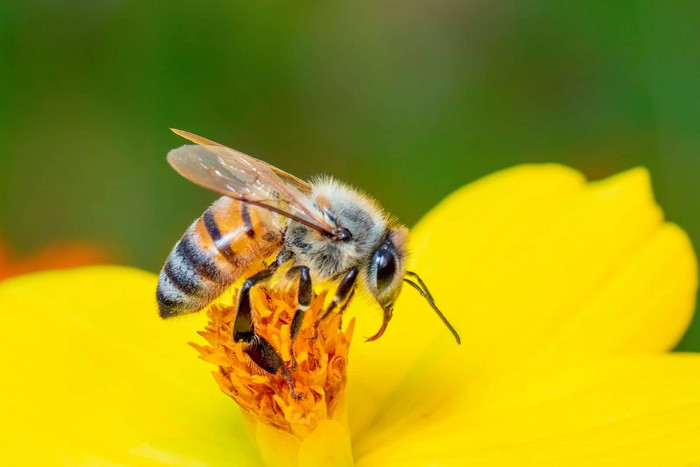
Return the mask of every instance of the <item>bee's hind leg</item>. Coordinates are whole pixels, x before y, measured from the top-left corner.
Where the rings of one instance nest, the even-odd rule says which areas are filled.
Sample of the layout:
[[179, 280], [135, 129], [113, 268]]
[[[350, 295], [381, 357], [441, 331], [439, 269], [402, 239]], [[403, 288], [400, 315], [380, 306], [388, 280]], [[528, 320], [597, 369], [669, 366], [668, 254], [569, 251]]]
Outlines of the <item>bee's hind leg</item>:
[[358, 267], [353, 267], [343, 276], [336, 290], [336, 292], [331, 303], [321, 314], [318, 318], [314, 326], [314, 341], [318, 334], [318, 328], [321, 322], [328, 316], [344, 301], [348, 299], [342, 306], [340, 309], [341, 314], [344, 311], [350, 298], [352, 298], [353, 293], [358, 274]]
[[250, 298], [250, 291], [253, 286], [270, 278], [279, 265], [275, 262], [265, 269], [246, 280], [240, 290], [238, 308], [233, 328], [233, 336], [234, 342], [243, 342], [247, 344], [243, 351], [250, 356], [251, 360], [264, 370], [275, 375], [279, 370], [289, 383], [292, 397], [299, 399], [301, 395], [296, 395], [294, 381], [284, 365], [283, 359], [272, 345], [265, 339], [255, 333]]
[[311, 303], [312, 293], [312, 284], [308, 267], [304, 266], [297, 266], [290, 269], [287, 276], [299, 273], [298, 295], [297, 300], [298, 307], [293, 318], [290, 328], [291, 340], [290, 344], [291, 366], [291, 370], [296, 370], [297, 365], [296, 356], [294, 348], [294, 343], [303, 322], [305, 313]]
[[255, 331], [252, 316], [252, 310], [250, 296], [250, 290], [257, 284], [268, 280], [274, 273], [278, 266], [276, 262], [246, 280], [243, 284], [239, 292], [239, 297], [236, 317], [233, 328], [233, 334], [234, 342], [244, 341], [245, 342], [251, 342]]
[[282, 358], [272, 345], [262, 337], [253, 333], [250, 341], [247, 341], [248, 346], [244, 350], [258, 366], [272, 374], [276, 374], [279, 370], [289, 384], [292, 397], [296, 399], [301, 399], [302, 395], [295, 392], [295, 383], [289, 372], [285, 366]]

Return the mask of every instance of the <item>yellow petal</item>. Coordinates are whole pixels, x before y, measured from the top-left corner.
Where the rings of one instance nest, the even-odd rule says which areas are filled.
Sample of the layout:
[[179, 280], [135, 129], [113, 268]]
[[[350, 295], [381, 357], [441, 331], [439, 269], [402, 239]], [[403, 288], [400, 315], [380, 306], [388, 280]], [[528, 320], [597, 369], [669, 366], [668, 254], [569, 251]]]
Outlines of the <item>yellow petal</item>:
[[105, 464], [150, 465], [259, 465], [260, 460], [242, 428], [238, 408], [224, 395], [218, 392], [205, 363], [199, 361], [187, 342], [195, 339], [204, 317], [199, 316], [163, 321], [157, 315], [154, 296], [156, 277], [148, 273], [121, 267], [93, 267], [23, 276], [0, 283], [2, 370], [0, 374], [0, 410], [3, 414], [0, 433], [5, 445], [0, 451], [0, 465]]
[[293, 466], [308, 467], [324, 465], [341, 467], [353, 465], [353, 457], [350, 434], [348, 429], [346, 399], [342, 398], [338, 403], [332, 419], [322, 420], [313, 432], [305, 438], [301, 440], [289, 433], [278, 430], [255, 420], [250, 416], [245, 416], [244, 420], [248, 421], [255, 434], [255, 438], [264, 463], [269, 466]]
[[342, 467], [353, 466], [353, 458], [348, 427], [334, 420], [322, 420], [314, 432], [303, 441], [299, 453], [299, 467], [329, 466]]
[[389, 332], [378, 343], [355, 345], [351, 354], [349, 385], [351, 424], [356, 441], [356, 453], [362, 455], [387, 440], [465, 394], [473, 398], [488, 381], [515, 372], [545, 365], [555, 367], [596, 358], [669, 349], [677, 342], [691, 318], [697, 287], [696, 259], [686, 235], [676, 227], [663, 223], [661, 211], [653, 201], [648, 174], [644, 169], [634, 169], [604, 181], [585, 184], [577, 172], [558, 166], [523, 166], [496, 174], [453, 194], [427, 215], [412, 232], [414, 253], [410, 268], [421, 273], [439, 304], [463, 337], [459, 348], [428, 307], [408, 289], [401, 294]]
[[[427, 214], [411, 232], [411, 255], [409, 268], [420, 273], [427, 283], [440, 306], [462, 335], [463, 348], [457, 348], [451, 336], [423, 300], [406, 286], [396, 305], [392, 322], [383, 337], [376, 342], [364, 343], [357, 339], [351, 350], [349, 368], [350, 423], [354, 435], [361, 431], [378, 410], [389, 393], [395, 389], [415, 360], [431, 346], [436, 336], [447, 343], [450, 352], [444, 356], [452, 361], [462, 358], [471, 333], [477, 333], [479, 329], [468, 330], [468, 317], [479, 313], [481, 318], [489, 318], [488, 313], [461, 303], [464, 295], [480, 285], [473, 283], [477, 265], [491, 266], [507, 260], [506, 251], [515, 249], [520, 239], [518, 229], [528, 230], [584, 190], [585, 179], [577, 172], [559, 165], [520, 166], [494, 174], [456, 191]], [[359, 295], [348, 312], [358, 316], [355, 334], [359, 338], [373, 335], [381, 318], [376, 305]], [[502, 293], [511, 285], [504, 282]]]
[[617, 358], [603, 363], [593, 363], [552, 374], [548, 372], [533, 373], [528, 380], [521, 380], [507, 391], [474, 404], [465, 399], [463, 403], [471, 406], [471, 410], [458, 409], [457, 413], [445, 413], [435, 422], [428, 421], [407, 436], [387, 441], [358, 459], [358, 465], [425, 465], [431, 462], [440, 465], [539, 466], [694, 466], [700, 463], [700, 354], [669, 354]]
[[294, 466], [298, 464], [299, 450], [301, 442], [298, 438], [291, 434], [280, 430], [260, 422], [254, 421], [256, 439], [259, 451], [266, 466]]
[[305, 467], [328, 466], [338, 467], [353, 466], [353, 458], [350, 438], [347, 425], [331, 419], [321, 421], [314, 431], [302, 441], [290, 434], [261, 423], [256, 423], [256, 437], [259, 449], [265, 465], [273, 467], [282, 466], [294, 466]]

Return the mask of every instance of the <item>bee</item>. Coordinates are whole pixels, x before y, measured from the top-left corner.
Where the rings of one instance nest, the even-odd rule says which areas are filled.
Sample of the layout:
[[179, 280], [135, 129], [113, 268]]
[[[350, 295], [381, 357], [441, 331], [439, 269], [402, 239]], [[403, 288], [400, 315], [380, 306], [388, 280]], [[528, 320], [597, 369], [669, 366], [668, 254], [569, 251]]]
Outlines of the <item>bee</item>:
[[[332, 313], [344, 311], [358, 286], [368, 291], [383, 310], [383, 322], [378, 332], [366, 340], [374, 341], [383, 335], [393, 315], [393, 308], [403, 284], [408, 284], [421, 294], [460, 344], [459, 335], [441, 312], [424, 283], [416, 273], [406, 270], [408, 229], [386, 213], [372, 197], [331, 178], [321, 178], [309, 183], [260, 160], [188, 132], [172, 130], [192, 143], [170, 151], [166, 159], [174, 169], [188, 180], [223, 196], [211, 205], [186, 231], [171, 251], [160, 274], [156, 294], [160, 317], [167, 318], [202, 310], [240, 277], [247, 277], [238, 293], [237, 310], [233, 328], [233, 341], [247, 343], [246, 352], [259, 367], [273, 374], [279, 371], [290, 378], [278, 351], [256, 332], [250, 302], [250, 288], [269, 280], [280, 266], [290, 264], [286, 277], [298, 282], [296, 311], [290, 329], [292, 343], [299, 332], [305, 313], [311, 302], [313, 283], [331, 281], [339, 283], [332, 300], [319, 316], [315, 327]], [[275, 255], [276, 259], [266, 267], [263, 261]]]

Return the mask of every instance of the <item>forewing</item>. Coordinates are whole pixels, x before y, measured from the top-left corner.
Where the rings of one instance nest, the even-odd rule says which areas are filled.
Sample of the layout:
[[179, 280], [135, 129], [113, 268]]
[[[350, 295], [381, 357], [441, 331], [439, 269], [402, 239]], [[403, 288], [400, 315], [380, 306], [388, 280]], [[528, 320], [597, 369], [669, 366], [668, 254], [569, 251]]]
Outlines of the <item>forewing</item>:
[[303, 194], [311, 195], [311, 185], [299, 178], [250, 155], [245, 154], [203, 137], [183, 130], [171, 129], [176, 134], [196, 144], [204, 146], [216, 146], [224, 148], [233, 153], [238, 157], [249, 160], [253, 163], [258, 164], [265, 167], [276, 175], [284, 182], [291, 187], [297, 190]]
[[281, 178], [275, 167], [227, 147], [215, 144], [188, 145], [172, 150], [168, 155], [168, 161], [176, 171], [192, 182], [218, 193], [274, 211], [303, 223], [322, 232], [331, 233], [335, 227], [325, 219], [313, 206], [307, 194], [299, 190], [296, 186], [307, 187], [310, 194], [310, 185], [292, 176]]

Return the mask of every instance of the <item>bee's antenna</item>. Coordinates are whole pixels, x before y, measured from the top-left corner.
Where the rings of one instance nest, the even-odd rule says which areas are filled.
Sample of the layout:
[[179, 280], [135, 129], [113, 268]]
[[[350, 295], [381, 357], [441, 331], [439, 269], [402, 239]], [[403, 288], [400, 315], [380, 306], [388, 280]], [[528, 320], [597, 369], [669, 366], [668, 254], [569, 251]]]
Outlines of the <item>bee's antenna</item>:
[[417, 280], [418, 283], [426, 294], [429, 299], [434, 303], [435, 303], [435, 301], [432, 295], [428, 289], [426, 285], [422, 280], [417, 273], [410, 271], [406, 271], [406, 275], [413, 277]]
[[457, 344], [461, 344], [461, 339], [457, 332], [440, 310], [439, 310], [427, 288], [423, 282], [416, 273], [409, 272], [410, 275], [416, 277], [419, 282], [423, 287], [423, 288], [411, 280], [404, 278], [403, 281], [409, 284], [417, 290], [421, 295], [430, 305], [450, 331], [454, 336], [456, 340]]

